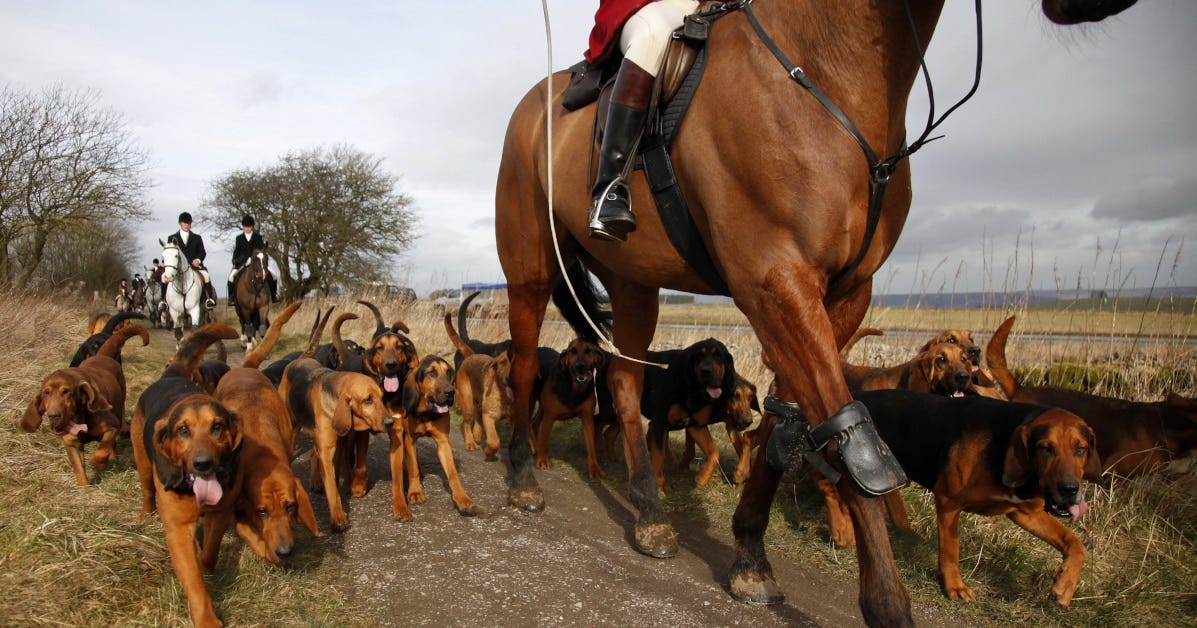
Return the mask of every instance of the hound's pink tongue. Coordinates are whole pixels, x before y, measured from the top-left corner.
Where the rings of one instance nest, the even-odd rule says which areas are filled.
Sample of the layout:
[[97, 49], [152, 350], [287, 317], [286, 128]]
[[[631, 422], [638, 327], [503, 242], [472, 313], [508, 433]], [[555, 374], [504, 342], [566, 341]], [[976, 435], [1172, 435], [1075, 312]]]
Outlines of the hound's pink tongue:
[[395, 392], [399, 390], [399, 378], [394, 376], [388, 376], [383, 378], [383, 387], [386, 392]]
[[722, 393], [722, 389], [717, 387], [709, 387], [706, 389], [711, 399], [719, 399]]
[[439, 413], [449, 413], [449, 405], [434, 404], [435, 409]]
[[223, 495], [223, 489], [217, 480], [213, 477], [204, 478], [200, 477], [196, 477], [193, 481], [192, 488], [198, 505], [206, 505], [210, 506], [215, 505], [220, 501]]
[[1083, 498], [1076, 504], [1070, 506], [1068, 511], [1074, 520], [1078, 520], [1088, 511], [1088, 506]]
[[87, 424], [82, 424], [72, 423], [67, 431], [69, 434], [76, 435], [87, 432]]

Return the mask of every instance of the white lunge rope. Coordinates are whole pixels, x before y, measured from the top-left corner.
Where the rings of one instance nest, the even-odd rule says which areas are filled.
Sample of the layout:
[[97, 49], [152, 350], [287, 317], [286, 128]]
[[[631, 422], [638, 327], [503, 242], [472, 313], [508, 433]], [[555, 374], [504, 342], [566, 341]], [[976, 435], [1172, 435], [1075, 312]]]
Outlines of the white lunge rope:
[[553, 188], [552, 113], [553, 107], [552, 100], [553, 92], [552, 87], [553, 59], [550, 21], [548, 7], [548, 0], [541, 0], [545, 26], [547, 57], [545, 100], [547, 174], [548, 216], [554, 250], [559, 267], [562, 273], [562, 277], [582, 315], [600, 340], [600, 347], [616, 357], [647, 365], [668, 368], [667, 364], [660, 364], [637, 359], [622, 354], [611, 338], [607, 337], [592, 319], [582, 306], [567, 272], [561, 253], [557, 234], [553, 204], [554, 195]]

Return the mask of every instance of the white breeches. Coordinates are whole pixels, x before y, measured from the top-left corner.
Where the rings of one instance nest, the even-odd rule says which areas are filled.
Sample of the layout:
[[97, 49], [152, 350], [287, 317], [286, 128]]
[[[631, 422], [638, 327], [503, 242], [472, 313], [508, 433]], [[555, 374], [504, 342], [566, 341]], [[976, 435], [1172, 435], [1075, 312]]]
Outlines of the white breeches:
[[630, 17], [622, 29], [619, 45], [624, 57], [655, 77], [659, 71], [673, 31], [682, 26], [685, 17], [695, 12], [699, 5], [699, 0], [655, 0]]

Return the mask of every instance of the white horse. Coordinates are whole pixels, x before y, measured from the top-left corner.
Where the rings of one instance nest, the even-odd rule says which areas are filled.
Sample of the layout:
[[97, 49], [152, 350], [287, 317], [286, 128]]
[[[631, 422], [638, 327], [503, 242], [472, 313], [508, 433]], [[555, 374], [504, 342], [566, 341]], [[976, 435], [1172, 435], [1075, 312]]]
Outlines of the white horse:
[[164, 269], [156, 269], [146, 268], [146, 309], [152, 323], [155, 327], [166, 327], [170, 325], [170, 316], [162, 292], [162, 284], [161, 275]]
[[177, 342], [182, 339], [184, 328], [203, 325], [204, 319], [202, 281], [197, 271], [193, 269], [177, 245], [172, 242], [166, 243], [160, 240], [163, 249], [160, 257], [163, 267], [162, 282], [167, 284], [166, 301], [173, 323], [174, 336]]

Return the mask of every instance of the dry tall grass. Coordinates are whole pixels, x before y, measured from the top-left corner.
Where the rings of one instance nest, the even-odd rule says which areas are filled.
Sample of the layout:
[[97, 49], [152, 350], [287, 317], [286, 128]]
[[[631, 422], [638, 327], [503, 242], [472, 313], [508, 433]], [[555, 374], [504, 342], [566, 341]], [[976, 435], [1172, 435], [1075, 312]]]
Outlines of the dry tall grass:
[[[138, 490], [127, 440], [118, 449], [118, 459], [97, 486], [77, 489], [59, 441], [45, 432], [31, 435], [15, 432], [15, 423], [42, 375], [65, 364], [83, 334], [86, 308], [42, 299], [0, 296], [0, 324], [11, 331], [0, 337], [0, 355], [14, 357], [0, 376], [0, 586], [0, 623], [11, 625], [187, 624], [187, 607], [170, 567], [159, 521], [138, 522]], [[895, 553], [904, 580], [917, 604], [945, 608], [968, 624], [995, 626], [1030, 623], [1049, 625], [1192, 625], [1197, 610], [1197, 475], [1190, 473], [1177, 479], [1150, 478], [1116, 482], [1108, 489], [1086, 487], [1091, 509], [1084, 520], [1071, 524], [1090, 552], [1072, 609], [1056, 609], [1047, 592], [1060, 558], [1054, 550], [1007, 521], [971, 516], [962, 517], [961, 565], [966, 581], [979, 593], [979, 602], [965, 605], [944, 599], [938, 584], [933, 504], [928, 493], [914, 487], [902, 490], [920, 539], [894, 536]], [[368, 624], [338, 580], [338, 564], [302, 536], [292, 570], [278, 571], [267, 567], [230, 534], [216, 575], [207, 579], [227, 623], [239, 625]], [[1179, 340], [1166, 340], [1162, 333], [1129, 349], [1078, 341], [1076, 364], [1083, 368], [1116, 367], [1137, 400], [1158, 399], [1165, 388], [1194, 396], [1192, 329], [1192, 317], [1176, 321]], [[771, 551], [783, 553], [824, 570], [855, 574], [855, 553], [829, 546], [822, 503], [808, 479], [797, 473], [781, 483], [766, 540]], [[711, 335], [724, 341], [735, 356], [738, 370], [761, 386], [769, 381], [755, 337], [727, 311], [690, 317], [668, 305], [665, 318], [686, 328], [660, 327], [654, 348], [681, 347]], [[726, 475], [702, 490], [693, 485], [693, 472], [668, 471], [674, 491], [663, 499], [667, 508], [709, 523], [713, 531], [727, 534], [740, 490], [725, 481], [734, 457], [721, 428], [715, 430]], [[380, 301], [386, 324], [402, 318], [422, 352], [449, 355], [452, 350], [440, 320], [425, 302], [407, 306]], [[1058, 343], [1034, 338], [1025, 332], [1043, 330], [1021, 320], [1008, 348], [1008, 360], [1017, 367], [1054, 364], [1064, 357]], [[142, 389], [155, 378], [171, 348], [130, 346], [125, 352], [131, 407]], [[907, 358], [925, 338], [890, 336], [860, 343], [853, 361], [892, 364]], [[577, 421], [561, 423], [554, 433], [553, 464], [586, 474], [585, 455]], [[1007, 314], [995, 311], [983, 314], [984, 327], [967, 318], [933, 318], [931, 333], [947, 327], [975, 327], [983, 339]], [[305, 309], [275, 352], [277, 356], [303, 346], [315, 308]], [[506, 320], [471, 320], [470, 336], [490, 341], [508, 337]], [[562, 348], [573, 335], [564, 324], [549, 322], [540, 344]], [[870, 325], [886, 328], [893, 318], [929, 321], [927, 311], [914, 316], [895, 311], [874, 313]], [[344, 326], [345, 338], [368, 339], [376, 323], [365, 317]], [[623, 465], [607, 465], [608, 483], [615, 491], [627, 488]], [[1108, 329], [1084, 329], [1077, 318], [1072, 334], [1108, 335]], [[364, 311], [347, 300], [338, 302], [338, 311]]]

